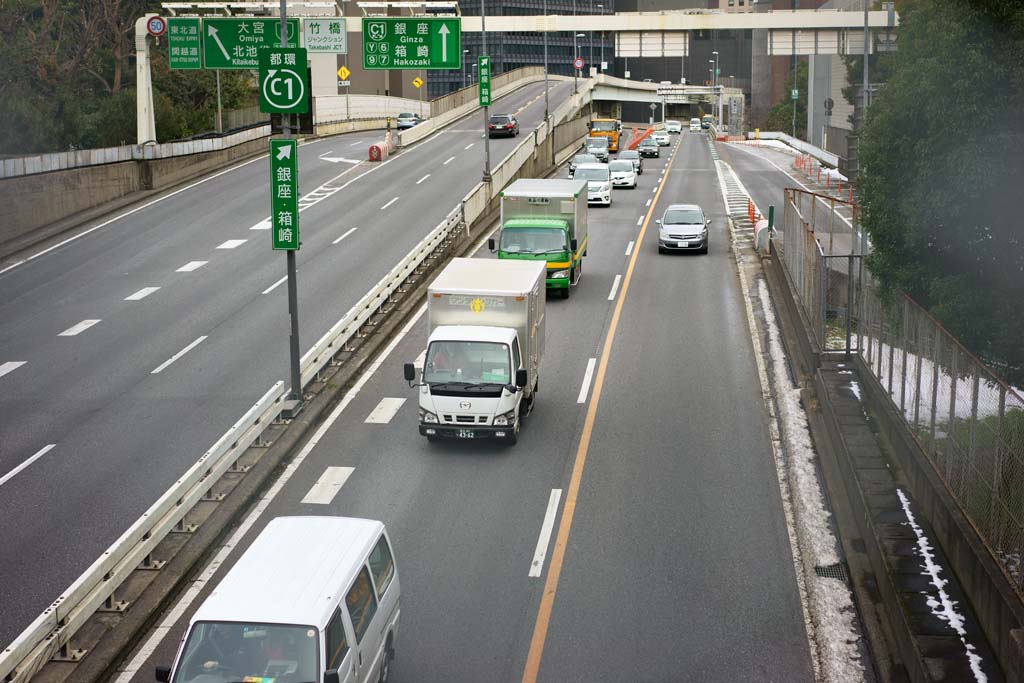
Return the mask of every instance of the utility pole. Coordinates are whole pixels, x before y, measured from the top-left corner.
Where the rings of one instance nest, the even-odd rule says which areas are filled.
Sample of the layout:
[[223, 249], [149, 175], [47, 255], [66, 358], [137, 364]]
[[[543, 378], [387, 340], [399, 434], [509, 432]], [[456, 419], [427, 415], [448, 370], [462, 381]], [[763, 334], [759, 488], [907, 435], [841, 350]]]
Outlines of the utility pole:
[[[574, 29], [573, 56], [574, 62], [579, 57], [577, 39], [579, 35]], [[578, 93], [578, 79], [579, 71], [573, 64], [574, 87], [573, 91], [574, 95]], [[576, 0], [573, 0], [573, 17], [575, 21], [577, 13], [576, 6]]]
[[[544, 96], [544, 118], [547, 123], [549, 120], [549, 92], [548, 69], [548, 33], [546, 29], [543, 33], [544, 70], [544, 81], [545, 85]], [[547, 22], [547, 0], [544, 0], [542, 12]], [[547, 27], [545, 22], [545, 28]]]
[[[300, 363], [300, 351], [298, 309], [296, 249], [286, 249], [289, 312], [290, 316], [290, 354], [291, 388], [288, 400], [294, 402], [290, 411], [293, 416], [298, 412], [298, 406], [302, 401], [302, 393]], [[280, 39], [281, 47], [287, 47], [288, 42], [287, 21], [287, 9], [286, 0], [280, 0]], [[291, 114], [282, 114], [282, 135], [288, 140], [291, 136]], [[301, 64], [300, 68], [305, 69], [307, 64]]]
[[863, 57], [863, 75], [862, 118], [866, 117], [866, 113], [869, 103], [869, 50], [870, 40], [869, 17], [869, 0], [864, 0], [864, 34]]

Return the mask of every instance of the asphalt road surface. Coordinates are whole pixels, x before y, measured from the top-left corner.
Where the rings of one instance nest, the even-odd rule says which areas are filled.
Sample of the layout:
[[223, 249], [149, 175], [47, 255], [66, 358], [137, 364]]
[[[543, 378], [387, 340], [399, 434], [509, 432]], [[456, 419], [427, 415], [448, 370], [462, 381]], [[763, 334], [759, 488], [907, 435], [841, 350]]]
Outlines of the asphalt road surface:
[[[284, 255], [270, 250], [267, 160], [262, 156], [115, 215], [123, 217], [0, 274], [0, 577], [0, 643], [9, 643], [279, 379], [288, 380], [288, 318]], [[383, 137], [380, 130], [317, 140], [299, 147], [302, 249], [297, 253], [301, 350], [307, 349], [441, 220], [480, 179], [483, 162], [482, 116], [479, 112], [380, 164], [363, 163], [370, 143]], [[531, 84], [497, 101], [493, 113], [518, 112], [524, 136], [543, 120], [543, 84]], [[495, 165], [523, 139], [492, 139], [491, 157]], [[554, 108], [571, 93], [571, 83], [552, 83], [550, 100]]]
[[[590, 208], [590, 247], [581, 283], [569, 300], [548, 300], [547, 341], [537, 405], [513, 449], [478, 442], [431, 445], [416, 430], [416, 394], [402, 380], [402, 363], [418, 358], [426, 339], [426, 318], [413, 321], [350, 401], [343, 402], [316, 443], [300, 452], [298, 466], [215, 576], [213, 584], [269, 519], [279, 515], [318, 514], [368, 517], [385, 521], [392, 538], [403, 587], [402, 622], [392, 680], [401, 682], [506, 681], [810, 681], [813, 675], [767, 428], [738, 279], [729, 249], [721, 194], [705, 135], [682, 133], [658, 160], [648, 160], [637, 190], [615, 190], [612, 208]], [[673, 202], [699, 202], [712, 219], [710, 254], [658, 255], [656, 218]], [[213, 586], [211, 582], [147, 655], [137, 657], [138, 671], [124, 680], [152, 681], [153, 664], [170, 663], [189, 616]], [[353, 468], [343, 486], [331, 500], [311, 505], [302, 500], [330, 466]], [[406, 399], [387, 420], [365, 421], [384, 399]], [[540, 534], [550, 507], [554, 514], [551, 536]]]

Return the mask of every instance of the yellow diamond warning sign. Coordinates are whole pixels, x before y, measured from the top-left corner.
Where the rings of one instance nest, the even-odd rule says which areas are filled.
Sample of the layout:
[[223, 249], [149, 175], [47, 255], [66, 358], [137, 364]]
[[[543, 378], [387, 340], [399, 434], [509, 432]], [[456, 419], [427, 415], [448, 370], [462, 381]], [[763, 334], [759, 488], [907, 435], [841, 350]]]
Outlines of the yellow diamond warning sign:
[[424, 83], [424, 81], [419, 77], [417, 77], [413, 79], [412, 83], [417, 89], [421, 87]]
[[351, 72], [344, 64], [337, 71], [337, 75], [339, 79], [344, 81], [349, 79]]

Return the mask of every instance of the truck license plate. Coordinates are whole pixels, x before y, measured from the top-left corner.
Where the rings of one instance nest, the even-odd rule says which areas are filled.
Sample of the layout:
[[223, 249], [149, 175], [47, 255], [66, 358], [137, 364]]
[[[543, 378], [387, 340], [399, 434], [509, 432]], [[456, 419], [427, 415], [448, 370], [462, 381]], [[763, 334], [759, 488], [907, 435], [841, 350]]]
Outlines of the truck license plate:
[[458, 438], [469, 439], [474, 438], [474, 431], [467, 429], [458, 429]]

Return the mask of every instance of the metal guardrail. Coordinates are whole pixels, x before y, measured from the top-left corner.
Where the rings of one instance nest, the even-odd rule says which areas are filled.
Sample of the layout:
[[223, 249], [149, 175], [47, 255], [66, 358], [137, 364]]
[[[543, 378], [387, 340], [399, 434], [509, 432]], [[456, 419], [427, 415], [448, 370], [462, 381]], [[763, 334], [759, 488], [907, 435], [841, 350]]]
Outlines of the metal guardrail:
[[[148, 560], [151, 552], [172, 530], [180, 525], [185, 516], [242, 454], [281, 413], [288, 390], [280, 380], [113, 544], [0, 654], [0, 681], [7, 683], [25, 683], [55, 655], [74, 656], [67, 651], [72, 637], [91, 615], [104, 604], [112, 608], [114, 592], [129, 574]], [[301, 380], [303, 387], [317, 377], [371, 318], [382, 309], [411, 274], [457, 230], [466, 229], [487, 210], [488, 205], [503, 187], [535, 152], [537, 145], [549, 135], [546, 121], [521, 143], [492, 170], [493, 183], [478, 183], [433, 231], [421, 240], [394, 268], [307, 351], [301, 360]]]

